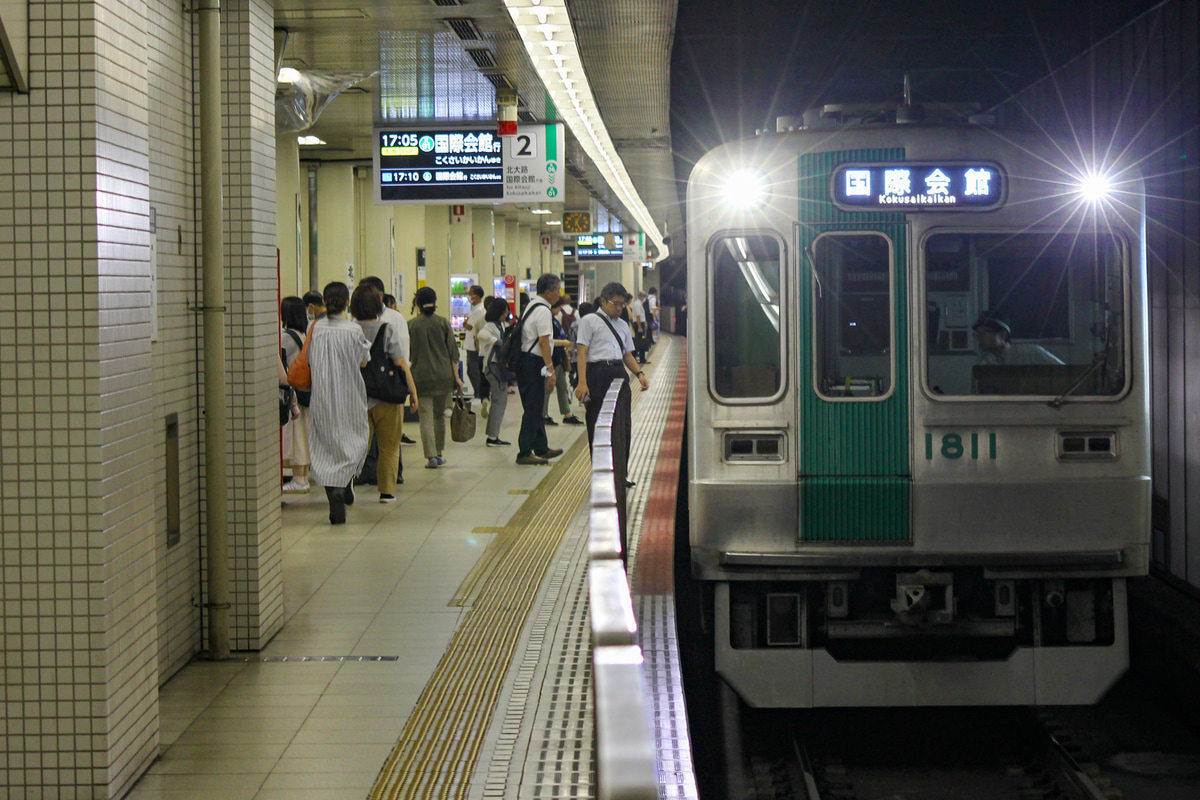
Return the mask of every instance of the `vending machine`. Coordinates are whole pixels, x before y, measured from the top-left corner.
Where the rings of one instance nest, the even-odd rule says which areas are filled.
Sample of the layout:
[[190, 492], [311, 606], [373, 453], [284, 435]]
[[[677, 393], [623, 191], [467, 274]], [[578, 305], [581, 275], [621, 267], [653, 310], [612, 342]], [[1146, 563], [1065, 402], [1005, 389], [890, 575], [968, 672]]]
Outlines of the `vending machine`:
[[476, 284], [478, 280], [478, 274], [450, 274], [450, 303], [449, 316], [452, 328], [461, 342], [464, 332], [464, 324], [471, 308], [468, 292], [471, 286]]

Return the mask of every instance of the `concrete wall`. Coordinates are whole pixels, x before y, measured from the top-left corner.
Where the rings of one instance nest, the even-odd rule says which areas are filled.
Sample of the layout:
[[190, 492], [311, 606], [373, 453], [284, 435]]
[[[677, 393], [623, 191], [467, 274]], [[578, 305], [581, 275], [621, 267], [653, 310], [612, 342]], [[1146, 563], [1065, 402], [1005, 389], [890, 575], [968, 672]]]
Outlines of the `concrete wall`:
[[[123, 795], [158, 753], [158, 686], [201, 648], [202, 438], [198, 256], [194, 17], [183, 6], [157, 1], [48, 2], [30, 2], [31, 92], [0, 95], [0, 430], [6, 446], [0, 449], [0, 561], [4, 590], [0, 629], [4, 735], [0, 737], [0, 798], [108, 798]], [[280, 623], [278, 433], [272, 399], [277, 346], [276, 307], [272, 9], [265, 4], [244, 0], [224, 5], [228, 337], [230, 517], [234, 647], [258, 647]], [[167, 502], [167, 421], [178, 431], [178, 504]], [[30, 303], [49, 305], [58, 324], [31, 324]]]

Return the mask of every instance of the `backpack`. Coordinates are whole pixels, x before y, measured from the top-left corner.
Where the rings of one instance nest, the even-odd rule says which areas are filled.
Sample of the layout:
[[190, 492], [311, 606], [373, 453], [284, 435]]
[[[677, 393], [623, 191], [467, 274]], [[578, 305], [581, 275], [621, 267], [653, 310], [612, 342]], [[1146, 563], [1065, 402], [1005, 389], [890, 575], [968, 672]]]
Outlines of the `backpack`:
[[500, 351], [501, 366], [515, 376], [524, 355], [521, 344], [523, 325], [534, 306], [531, 302], [523, 311], [517, 322], [504, 333], [504, 338], [494, 346]]
[[407, 381], [403, 371], [386, 353], [387, 323], [383, 323], [378, 329], [371, 347], [369, 364], [361, 369], [367, 396], [372, 399], [395, 404], [403, 404], [408, 398]]
[[500, 336], [492, 348], [484, 365], [484, 375], [499, 375], [503, 381], [510, 383], [516, 380], [516, 372], [505, 367], [503, 359], [504, 350], [514, 338], [515, 325], [505, 328], [497, 323], [493, 322], [488, 324], [496, 324], [500, 329]]
[[[306, 408], [310, 405], [311, 392], [294, 389], [299, 405]], [[295, 343], [299, 348], [303, 349], [303, 343], [298, 333], [291, 329], [285, 329], [284, 331]], [[285, 370], [290, 366], [287, 359], [285, 349], [281, 347], [281, 356]]]

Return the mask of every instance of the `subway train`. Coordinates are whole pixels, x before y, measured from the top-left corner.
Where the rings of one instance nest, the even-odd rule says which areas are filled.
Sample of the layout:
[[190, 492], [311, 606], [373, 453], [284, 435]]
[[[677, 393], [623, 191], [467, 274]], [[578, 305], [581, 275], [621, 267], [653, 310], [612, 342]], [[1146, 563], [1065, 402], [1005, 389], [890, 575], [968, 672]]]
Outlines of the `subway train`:
[[1126, 579], [1148, 572], [1151, 500], [1145, 227], [1142, 178], [1097, 148], [963, 119], [898, 123], [899, 111], [840, 106], [805, 116], [807, 124], [718, 147], [696, 163], [687, 190], [689, 329], [688, 535], [692, 576], [704, 583], [716, 672], [746, 705], [757, 707], [913, 706], [1085, 704], [1097, 701], [1128, 665]]

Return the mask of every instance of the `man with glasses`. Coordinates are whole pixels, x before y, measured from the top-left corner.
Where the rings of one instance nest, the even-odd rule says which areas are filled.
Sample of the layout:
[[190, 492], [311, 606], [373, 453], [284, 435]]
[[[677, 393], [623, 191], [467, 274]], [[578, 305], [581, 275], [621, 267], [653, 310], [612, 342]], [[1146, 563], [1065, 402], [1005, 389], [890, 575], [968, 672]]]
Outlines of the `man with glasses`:
[[[593, 443], [595, 425], [603, 402], [610, 385], [614, 380], [627, 378], [626, 369], [638, 378], [643, 391], [648, 388], [648, 381], [635, 359], [633, 339], [629, 326], [620, 316], [626, 305], [626, 291], [622, 284], [614, 281], [607, 284], [601, 290], [598, 310], [579, 319], [576, 339], [579, 379], [575, 394], [585, 405], [589, 445]], [[621, 425], [625, 448], [624, 457], [628, 462], [631, 425], [631, 394], [626, 380], [619, 393], [615, 425]]]

